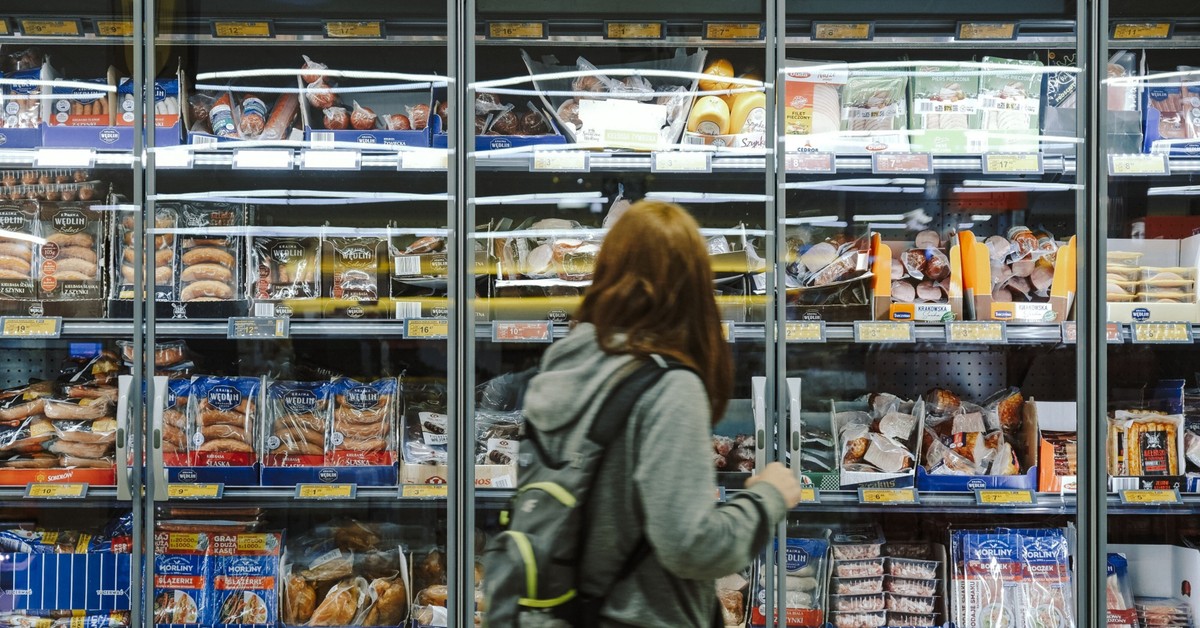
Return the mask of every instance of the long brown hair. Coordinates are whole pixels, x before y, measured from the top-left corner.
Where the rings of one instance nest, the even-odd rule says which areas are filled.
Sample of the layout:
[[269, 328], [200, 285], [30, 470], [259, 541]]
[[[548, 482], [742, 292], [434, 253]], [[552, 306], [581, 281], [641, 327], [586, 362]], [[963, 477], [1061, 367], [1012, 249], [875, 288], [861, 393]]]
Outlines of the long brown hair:
[[706, 248], [695, 221], [682, 207], [672, 203], [643, 200], [632, 205], [617, 221], [606, 236], [595, 266], [593, 283], [588, 290], [576, 318], [595, 325], [600, 346], [607, 353], [645, 356], [656, 353], [675, 359], [697, 372], [707, 391], [715, 424], [724, 414], [732, 388], [732, 365], [730, 349], [723, 337], [713, 290], [713, 275]]

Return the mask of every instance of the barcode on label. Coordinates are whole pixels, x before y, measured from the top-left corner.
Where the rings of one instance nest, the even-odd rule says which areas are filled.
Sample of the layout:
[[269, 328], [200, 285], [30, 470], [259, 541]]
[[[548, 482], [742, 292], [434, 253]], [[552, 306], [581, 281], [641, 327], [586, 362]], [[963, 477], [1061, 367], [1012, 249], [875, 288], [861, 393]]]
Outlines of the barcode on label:
[[254, 303], [254, 317], [271, 317], [275, 316], [275, 304], [271, 303]]
[[1023, 98], [1017, 99], [990, 97], [982, 97], [980, 105], [981, 109], [1000, 111], [1008, 111], [1029, 114], [1038, 114], [1040, 107], [1040, 101], [1036, 99]]
[[421, 304], [418, 302], [396, 302], [396, 318], [401, 320], [421, 318]]
[[905, 113], [905, 108], [899, 103], [880, 108], [843, 107], [842, 114], [843, 119], [870, 119], [902, 117]]
[[333, 132], [325, 131], [315, 131], [311, 133], [311, 140], [313, 145], [327, 145], [335, 143], [335, 136]]
[[928, 100], [916, 100], [914, 104], [915, 113], [919, 114], [942, 113], [953, 113], [972, 114], [976, 112], [976, 105], [972, 102], [958, 101], [952, 102]]
[[218, 143], [218, 138], [210, 136], [198, 135], [192, 137], [192, 145], [214, 145]]
[[987, 147], [986, 137], [967, 136], [967, 147], [966, 152], [973, 153], [983, 152]]
[[395, 276], [409, 276], [421, 274], [421, 269], [420, 258], [416, 256], [395, 256]]

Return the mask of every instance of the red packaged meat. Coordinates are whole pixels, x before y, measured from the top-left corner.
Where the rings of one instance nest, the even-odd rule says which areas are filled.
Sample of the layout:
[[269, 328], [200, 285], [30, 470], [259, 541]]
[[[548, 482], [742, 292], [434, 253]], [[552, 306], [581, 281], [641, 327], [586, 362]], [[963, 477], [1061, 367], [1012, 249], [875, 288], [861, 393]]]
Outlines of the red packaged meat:
[[324, 119], [324, 128], [331, 130], [344, 130], [348, 128], [350, 123], [350, 118], [349, 114], [344, 107], [333, 106], [324, 109], [323, 113]]
[[355, 129], [360, 130], [369, 130], [375, 128], [378, 118], [374, 111], [369, 108], [361, 106], [357, 101], [353, 101], [353, 110], [350, 117], [351, 126]]

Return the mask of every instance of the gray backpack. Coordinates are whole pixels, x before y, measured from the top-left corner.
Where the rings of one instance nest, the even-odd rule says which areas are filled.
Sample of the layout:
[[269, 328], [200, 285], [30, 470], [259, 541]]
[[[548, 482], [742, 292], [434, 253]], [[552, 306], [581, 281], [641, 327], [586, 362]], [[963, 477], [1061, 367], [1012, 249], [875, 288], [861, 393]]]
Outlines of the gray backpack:
[[[520, 447], [518, 488], [509, 511], [501, 515], [501, 524], [509, 515], [508, 529], [494, 539], [485, 553], [486, 628], [562, 628], [596, 625], [601, 606], [615, 582], [610, 583], [602, 595], [585, 596], [578, 591], [582, 557], [589, 530], [588, 502], [609, 445], [622, 433], [637, 400], [672, 368], [685, 368], [655, 356], [648, 360], [635, 360], [613, 375], [616, 383], [587, 428], [587, 437], [571, 460], [552, 460], [528, 422]], [[618, 572], [619, 578], [632, 572], [652, 551], [643, 536]], [[582, 410], [585, 416], [593, 401]]]

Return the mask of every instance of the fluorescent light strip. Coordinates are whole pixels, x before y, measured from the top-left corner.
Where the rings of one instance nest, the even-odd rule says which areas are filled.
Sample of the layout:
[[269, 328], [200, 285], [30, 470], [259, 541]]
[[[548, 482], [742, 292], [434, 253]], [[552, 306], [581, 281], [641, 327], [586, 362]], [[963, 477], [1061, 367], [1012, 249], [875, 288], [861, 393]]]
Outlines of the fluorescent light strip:
[[556, 204], [563, 201], [572, 202], [584, 202], [605, 199], [599, 191], [595, 192], [563, 193], [543, 193], [512, 195], [477, 197], [469, 201], [478, 206], [485, 206], [515, 204]]
[[784, 225], [805, 225], [817, 223], [831, 222], [839, 220], [840, 217], [836, 215], [824, 215], [820, 216], [804, 217], [792, 218], [788, 218], [781, 221]]
[[902, 221], [907, 217], [903, 214], [857, 214], [852, 217], [853, 222], [888, 221]]
[[907, 68], [915, 68], [935, 66], [953, 68], [956, 75], [978, 76], [1015, 75], [1027, 74], [1032, 75], [1070, 73], [1075, 75], [1081, 72], [1081, 68], [1062, 66], [1031, 66], [995, 63], [973, 62], [901, 61], [880, 61], [878, 62], [842, 63], [830, 63], [801, 66], [791, 66], [780, 68], [780, 75], [793, 74], [815, 74], [821, 72], [844, 72], [849, 70], [852, 74], [870, 76], [891, 76], [900, 75], [916, 77], [931, 76], [943, 76], [943, 72], [906, 71], [902, 72], [886, 71]]
[[[873, 231], [878, 230], [908, 230], [908, 225], [904, 223], [878, 223], [868, 222], [868, 229]], [[861, 222], [856, 220], [855, 222]]]
[[[52, 80], [0, 78], [0, 85], [31, 86], [58, 87], [66, 87], [82, 89], [90, 89], [107, 94], [116, 92], [116, 87], [111, 85], [69, 80]], [[38, 95], [34, 98], [49, 98], [51, 95]], [[53, 95], [55, 97], [71, 97], [68, 95], [64, 94], [62, 95]]]
[[[568, 71], [528, 75], [473, 83], [469, 87], [480, 92], [488, 92], [492, 89], [542, 81], [598, 76], [621, 76], [659, 77], [689, 79], [709, 79], [711, 75], [695, 72], [649, 69], [612, 68], [603, 70]], [[735, 77], [721, 77], [721, 82], [757, 88], [755, 91], [767, 88], [771, 85], [762, 81]]]
[[[192, 87], [197, 91], [227, 91], [237, 93], [253, 93], [300, 94], [309, 93], [309, 88], [292, 87], [282, 88], [261, 86], [245, 85], [198, 84]], [[347, 87], [326, 86], [318, 91], [340, 94], [374, 93], [427, 90], [432, 87], [432, 83], [417, 83], [413, 84]]]
[[44, 244], [48, 241], [44, 238], [8, 230], [0, 229], [0, 237], [11, 239], [21, 240], [31, 242], [39, 245]]
[[1084, 187], [1079, 184], [1073, 184], [1046, 182], [1002, 181], [976, 180], [963, 180], [963, 187], [955, 187], [953, 191], [971, 192], [971, 188], [985, 188], [995, 191], [1024, 191], [1028, 190], [1045, 191], [1063, 191], [1078, 190]]
[[[489, 94], [535, 96], [539, 95], [561, 97], [596, 97], [598, 92], [582, 90], [551, 90], [504, 88], [492, 88], [483, 93]], [[655, 98], [677, 96], [682, 92], [674, 91], [662, 92], [655, 91], [651, 92], [614, 92], [602, 94], [607, 99], [632, 100], [640, 100], [648, 98]], [[698, 90], [694, 92], [694, 96], [715, 95], [729, 95], [743, 93], [754, 93], [763, 91], [762, 88], [739, 88], [737, 89], [711, 90]]]
[[423, 194], [403, 193], [341, 192], [302, 190], [243, 190], [230, 191], [151, 195], [149, 198], [156, 201], [182, 200], [215, 201], [270, 204], [289, 204], [304, 205], [325, 203], [344, 204], [365, 204], [409, 201], [438, 200], [445, 201], [449, 196], [445, 193]]
[[225, 79], [267, 77], [281, 77], [308, 75], [314, 75], [343, 78], [392, 80], [396, 81], [436, 83], [444, 86], [453, 79], [438, 75], [371, 71], [294, 68], [265, 68], [261, 69], [210, 72], [198, 73], [195, 81]]
[[995, 216], [988, 214], [975, 214], [971, 215], [971, 219], [976, 222], [986, 222], [991, 220]]
[[694, 203], [698, 204], [707, 203], [748, 202], [767, 202], [773, 198], [769, 196], [758, 194], [726, 194], [683, 192], [650, 192], [645, 194], [646, 199], [659, 200], [682, 203]]

